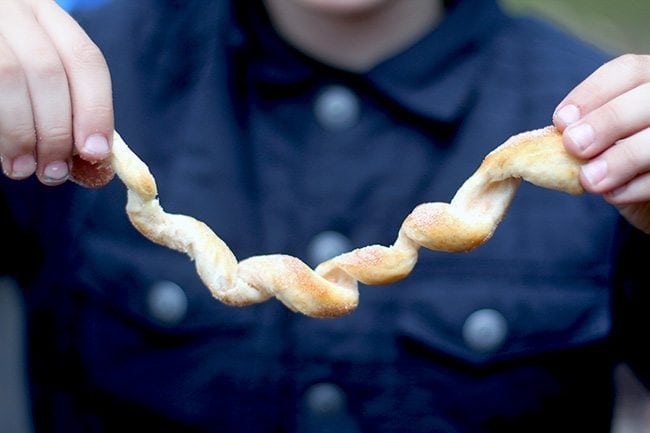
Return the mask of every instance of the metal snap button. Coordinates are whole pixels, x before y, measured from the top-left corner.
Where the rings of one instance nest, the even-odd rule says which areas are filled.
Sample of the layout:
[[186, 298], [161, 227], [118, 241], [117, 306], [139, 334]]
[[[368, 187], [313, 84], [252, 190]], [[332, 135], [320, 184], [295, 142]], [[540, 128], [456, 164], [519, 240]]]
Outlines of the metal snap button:
[[316, 98], [314, 106], [314, 113], [316, 118], [323, 128], [334, 131], [346, 129], [357, 123], [360, 113], [360, 105], [358, 97], [352, 91], [345, 87], [338, 85], [333, 85], [324, 89]]
[[180, 323], [186, 316], [188, 309], [188, 299], [183, 289], [177, 284], [171, 281], [159, 281], [150, 287], [147, 297], [147, 301], [148, 311], [151, 316], [158, 321], [168, 325], [174, 325]]
[[477, 352], [486, 353], [493, 352], [499, 349], [505, 343], [508, 332], [508, 325], [504, 316], [498, 310], [486, 308], [478, 310], [469, 315], [465, 321], [462, 330], [462, 335], [465, 343], [468, 347]]
[[346, 237], [340, 233], [335, 231], [325, 231], [314, 236], [308, 245], [307, 250], [307, 260], [313, 267], [333, 257], [348, 251], [352, 250], [352, 242]]
[[307, 407], [312, 414], [322, 416], [331, 416], [345, 411], [346, 407], [346, 396], [344, 391], [337, 385], [332, 383], [324, 382], [311, 385], [306, 391], [304, 397]]

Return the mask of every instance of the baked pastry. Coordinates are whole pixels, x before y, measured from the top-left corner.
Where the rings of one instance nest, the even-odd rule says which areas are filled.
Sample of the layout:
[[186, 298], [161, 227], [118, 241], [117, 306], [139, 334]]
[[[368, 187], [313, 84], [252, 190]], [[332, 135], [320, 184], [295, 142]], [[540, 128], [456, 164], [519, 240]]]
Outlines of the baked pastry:
[[[474, 174], [466, 180], [449, 203], [426, 203], [418, 205], [403, 221], [396, 240], [392, 246], [372, 245], [350, 251], [323, 262], [313, 269], [296, 257], [280, 254], [256, 256], [239, 261], [225, 243], [204, 223], [190, 216], [166, 213], [159, 203], [155, 180], [146, 164], [130, 149], [118, 134], [114, 134], [112, 158], [107, 162], [127, 188], [126, 212], [134, 227], [152, 241], [186, 254], [194, 260], [197, 272], [214, 297], [229, 305], [242, 306], [262, 302], [274, 296], [291, 309], [313, 317], [335, 317], [351, 312], [358, 304], [358, 282], [373, 285], [395, 282], [408, 276], [417, 262], [419, 248], [452, 252], [468, 251], [481, 245], [491, 237], [507, 210], [522, 179], [542, 187], [574, 194], [583, 193], [578, 177], [581, 161], [568, 154], [563, 146], [561, 133], [554, 127], [548, 127], [515, 135], [488, 154]], [[73, 169], [73, 177], [82, 184], [98, 186], [110, 179], [110, 169], [103, 167], [101, 179], [85, 179], [82, 171]]]

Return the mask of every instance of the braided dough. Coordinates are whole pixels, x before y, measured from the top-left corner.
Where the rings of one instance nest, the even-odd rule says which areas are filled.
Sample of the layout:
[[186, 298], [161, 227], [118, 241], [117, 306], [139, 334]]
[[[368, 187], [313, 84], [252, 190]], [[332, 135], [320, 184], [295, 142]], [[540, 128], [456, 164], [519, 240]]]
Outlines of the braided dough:
[[[370, 285], [391, 283], [407, 277], [416, 264], [419, 248], [452, 252], [468, 251], [486, 242], [492, 235], [505, 213], [522, 179], [542, 187], [577, 194], [584, 192], [578, 180], [580, 162], [565, 151], [560, 133], [552, 126], [514, 136], [487, 155], [478, 169], [460, 188], [450, 203], [425, 203], [418, 206], [406, 217], [392, 246], [371, 245], [348, 252], [321, 263], [313, 270], [296, 257], [280, 254], [256, 256], [239, 261], [225, 243], [204, 223], [189, 216], [166, 213], [158, 202], [156, 183], [146, 164], [133, 153], [118, 134], [114, 134], [113, 153], [109, 164], [128, 189], [127, 214], [134, 227], [152, 241], [184, 253], [194, 260], [199, 276], [217, 299], [229, 305], [242, 306], [262, 302], [274, 296], [291, 309], [314, 317], [332, 317], [350, 313], [358, 304], [358, 282]], [[73, 170], [73, 175], [79, 183], [101, 185], [111, 174], [102, 170], [103, 179], [91, 181], [84, 178], [83, 164]]]

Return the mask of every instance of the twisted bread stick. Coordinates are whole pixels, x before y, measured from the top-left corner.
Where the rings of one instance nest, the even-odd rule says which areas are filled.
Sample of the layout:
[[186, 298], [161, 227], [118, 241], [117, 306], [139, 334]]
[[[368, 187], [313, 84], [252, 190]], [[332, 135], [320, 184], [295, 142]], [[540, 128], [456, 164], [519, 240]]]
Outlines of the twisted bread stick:
[[[352, 311], [358, 304], [358, 281], [371, 285], [390, 283], [405, 278], [416, 264], [419, 248], [453, 252], [468, 251], [489, 240], [504, 215], [522, 179], [542, 187], [577, 194], [584, 192], [578, 180], [580, 162], [565, 152], [560, 133], [552, 126], [514, 136], [488, 154], [476, 172], [462, 185], [450, 203], [425, 203], [416, 207], [404, 221], [393, 246], [373, 245], [353, 250], [321, 263], [314, 271], [296, 257], [278, 254], [252, 257], [239, 262], [225, 243], [204, 223], [188, 216], [166, 213], [159, 204], [155, 181], [148, 168], [128, 147], [116, 132], [114, 136], [111, 166], [128, 189], [127, 214], [134, 227], [152, 241], [187, 254], [194, 260], [199, 276], [215, 297], [226, 304], [241, 306], [262, 302], [274, 296], [292, 310], [314, 317], [335, 317]], [[78, 172], [75, 177], [83, 184], [89, 183]]]

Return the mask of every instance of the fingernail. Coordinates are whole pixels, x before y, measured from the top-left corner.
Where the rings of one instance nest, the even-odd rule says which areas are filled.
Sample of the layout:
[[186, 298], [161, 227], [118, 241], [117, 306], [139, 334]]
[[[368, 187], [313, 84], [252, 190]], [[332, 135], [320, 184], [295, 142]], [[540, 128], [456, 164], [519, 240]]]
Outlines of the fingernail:
[[26, 178], [30, 176], [35, 172], [36, 168], [36, 162], [34, 156], [31, 154], [26, 154], [18, 157], [14, 159], [11, 165], [11, 174], [10, 172], [12, 178], [21, 179]]
[[588, 124], [584, 123], [573, 127], [568, 128], [565, 132], [573, 143], [582, 151], [586, 150], [594, 142], [595, 134], [593, 128]]
[[69, 174], [68, 165], [65, 161], [56, 161], [51, 163], [46, 166], [43, 172], [44, 180], [47, 182], [59, 182], [65, 180]]
[[580, 112], [577, 106], [569, 104], [556, 111], [555, 116], [560, 121], [565, 125], [569, 125], [579, 120], [580, 118]]
[[593, 186], [597, 185], [600, 182], [606, 177], [608, 168], [607, 166], [607, 162], [603, 160], [595, 160], [591, 162], [582, 166], [582, 172], [585, 177], [589, 183]]
[[88, 137], [83, 145], [82, 152], [88, 155], [97, 157], [101, 158], [106, 157], [110, 153], [110, 149], [109, 144], [105, 136], [99, 134], [95, 134]]

